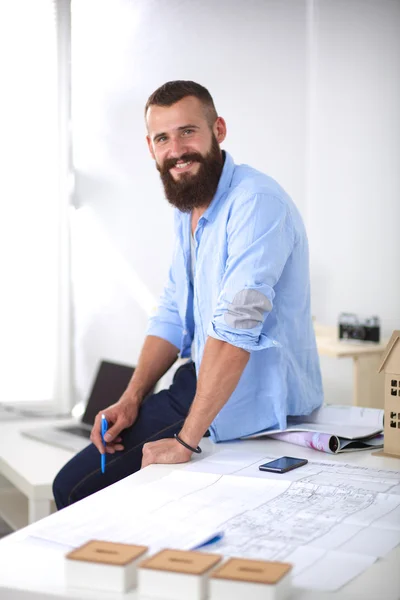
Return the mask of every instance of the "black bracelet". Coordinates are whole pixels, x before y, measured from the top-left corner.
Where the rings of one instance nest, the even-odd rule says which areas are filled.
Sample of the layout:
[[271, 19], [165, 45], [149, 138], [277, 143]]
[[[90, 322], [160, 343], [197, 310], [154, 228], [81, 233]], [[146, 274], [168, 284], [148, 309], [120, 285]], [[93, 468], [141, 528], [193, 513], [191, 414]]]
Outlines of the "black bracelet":
[[174, 436], [175, 439], [182, 445], [192, 452], [195, 453], [199, 454], [203, 452], [202, 451], [200, 447], [194, 448], [185, 442], [180, 438], [178, 434], [175, 433]]

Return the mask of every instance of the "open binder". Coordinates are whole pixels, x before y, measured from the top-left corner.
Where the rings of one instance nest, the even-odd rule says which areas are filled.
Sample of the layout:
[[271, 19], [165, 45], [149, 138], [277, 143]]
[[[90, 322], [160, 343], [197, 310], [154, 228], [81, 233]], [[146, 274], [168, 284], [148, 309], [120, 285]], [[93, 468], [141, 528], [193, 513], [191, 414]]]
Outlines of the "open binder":
[[268, 437], [329, 453], [337, 453], [383, 447], [384, 409], [379, 409], [340, 405], [325, 405], [304, 417], [288, 417], [287, 428], [283, 430], [278, 429], [262, 431], [242, 439]]

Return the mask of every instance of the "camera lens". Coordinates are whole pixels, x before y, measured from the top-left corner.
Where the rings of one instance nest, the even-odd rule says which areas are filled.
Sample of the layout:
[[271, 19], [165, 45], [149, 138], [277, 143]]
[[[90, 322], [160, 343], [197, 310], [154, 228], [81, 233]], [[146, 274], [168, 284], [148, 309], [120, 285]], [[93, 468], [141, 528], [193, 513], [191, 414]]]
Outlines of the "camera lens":
[[352, 333], [351, 337], [354, 339], [361, 340], [365, 340], [366, 338], [366, 331], [365, 327], [361, 326], [354, 326], [352, 329]]

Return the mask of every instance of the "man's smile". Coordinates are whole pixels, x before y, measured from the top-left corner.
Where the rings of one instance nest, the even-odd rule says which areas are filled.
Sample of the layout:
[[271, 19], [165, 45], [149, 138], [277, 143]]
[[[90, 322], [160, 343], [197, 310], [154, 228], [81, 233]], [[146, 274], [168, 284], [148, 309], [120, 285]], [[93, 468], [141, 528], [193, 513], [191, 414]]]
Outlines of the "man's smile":
[[179, 161], [181, 162], [176, 163], [176, 165], [169, 170], [172, 172], [180, 173], [189, 171], [197, 163], [193, 161], [189, 161], [183, 162]]

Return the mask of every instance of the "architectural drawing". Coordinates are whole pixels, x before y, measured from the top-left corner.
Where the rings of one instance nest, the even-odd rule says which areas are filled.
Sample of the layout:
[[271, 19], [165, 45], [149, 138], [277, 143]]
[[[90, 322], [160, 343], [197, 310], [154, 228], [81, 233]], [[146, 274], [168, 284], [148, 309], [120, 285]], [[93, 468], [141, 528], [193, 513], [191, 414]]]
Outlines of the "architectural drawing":
[[[83, 501], [49, 517], [43, 525], [39, 522], [34, 535], [41, 540], [73, 547], [92, 539], [150, 545], [150, 553], [166, 547], [189, 549], [217, 531], [224, 531], [222, 542], [206, 550], [232, 556], [291, 562], [294, 566], [294, 585], [323, 590], [338, 589], [400, 543], [400, 473], [360, 467], [329, 461], [314, 462], [282, 476], [259, 472], [256, 464], [247, 456], [247, 466], [231, 463], [232, 474], [224, 475], [185, 471], [175, 471], [163, 478], [141, 486], [133, 486], [129, 477], [98, 494], [95, 512], [92, 503]], [[110, 511], [109, 506], [118, 506], [118, 511]], [[334, 573], [330, 567], [331, 563], [336, 565]], [[219, 457], [224, 472], [223, 458]]]

